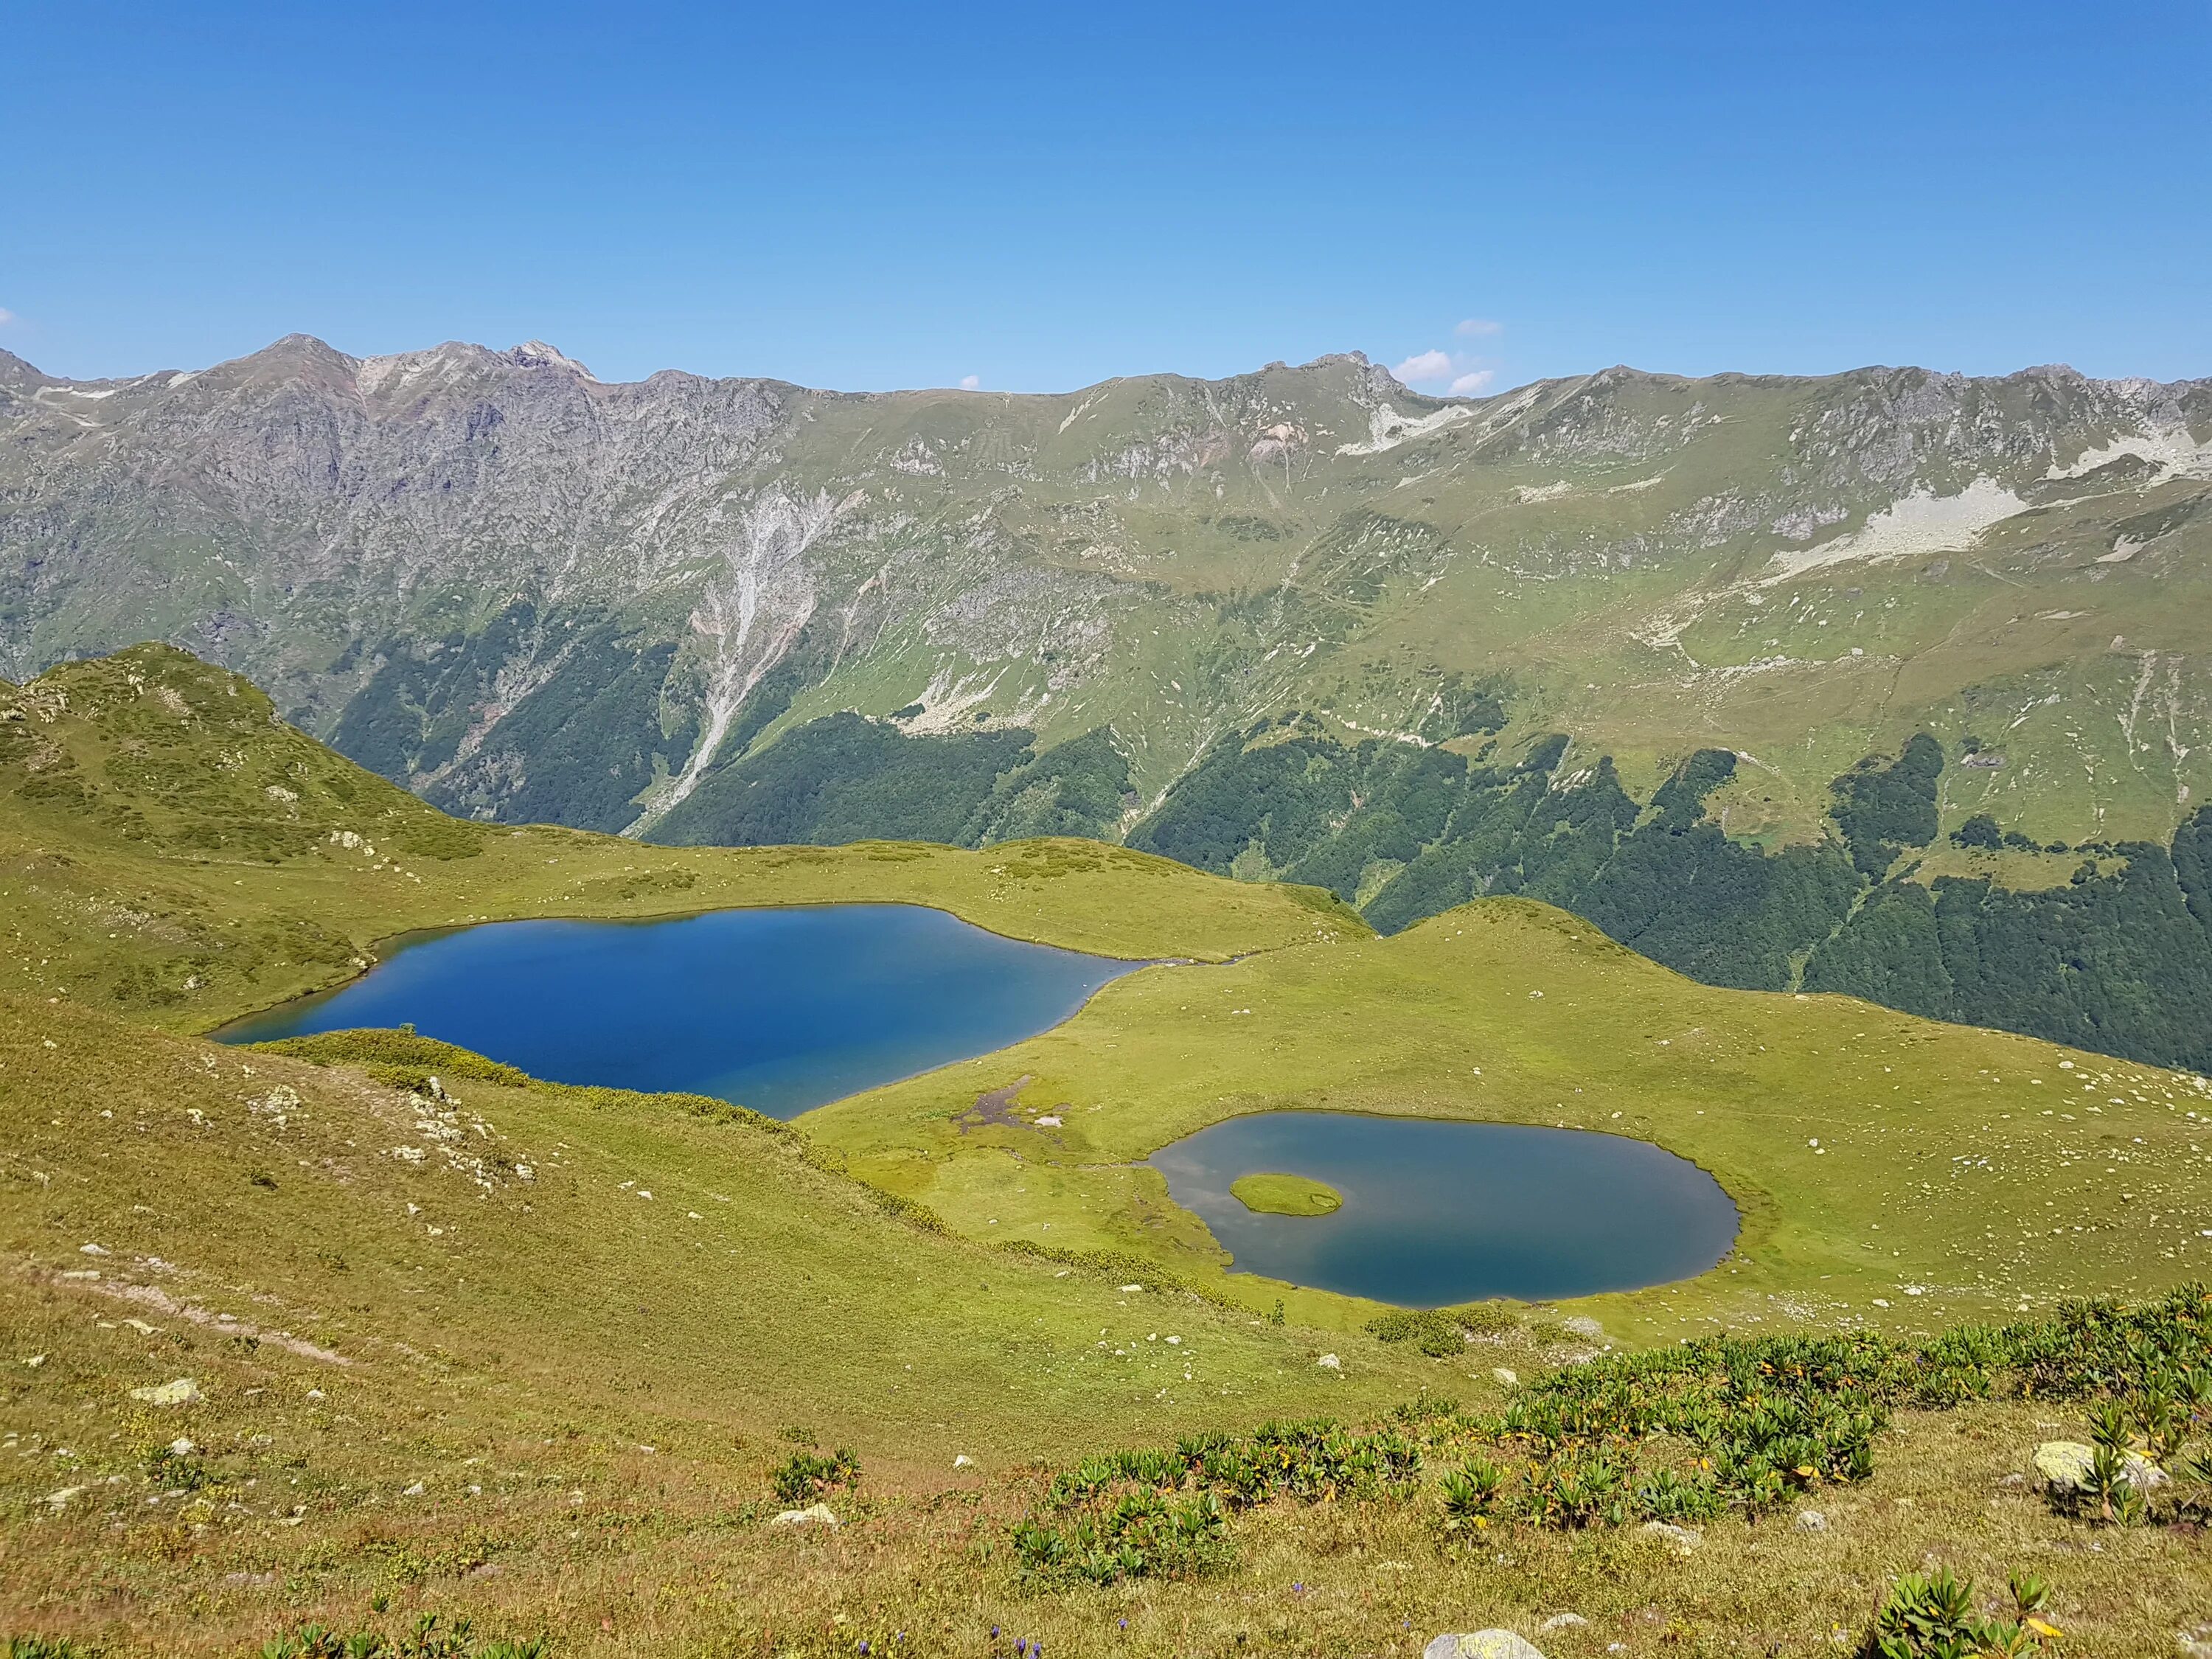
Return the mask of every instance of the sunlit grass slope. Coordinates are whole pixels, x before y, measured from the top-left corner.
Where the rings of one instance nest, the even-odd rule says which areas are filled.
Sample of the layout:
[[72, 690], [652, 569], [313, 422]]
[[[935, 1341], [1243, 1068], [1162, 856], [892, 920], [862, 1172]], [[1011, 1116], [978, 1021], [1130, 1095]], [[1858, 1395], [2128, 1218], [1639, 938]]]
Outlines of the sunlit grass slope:
[[[1916, 1019], [1844, 998], [1715, 991], [1657, 967], [1563, 913], [1521, 900], [1467, 905], [1391, 939], [1345, 939], [1215, 966], [1145, 970], [1115, 983], [1070, 1023], [1010, 1049], [825, 1107], [799, 1120], [805, 1131], [848, 1152], [856, 1174], [932, 1207], [970, 1236], [1141, 1250], [1188, 1273], [1220, 1274], [1220, 1252], [1169, 1206], [1164, 1180], [1134, 1160], [1212, 1121], [1255, 1110], [1317, 1108], [1556, 1125], [1619, 1133], [1656, 1142], [1713, 1171], [1744, 1212], [1738, 1253], [1689, 1284], [1593, 1300], [1607, 1326], [1643, 1334], [1790, 1323], [1916, 1329], [2047, 1304], [2067, 1293], [2142, 1293], [2212, 1271], [2212, 1093], [2201, 1080], [2007, 1035]], [[1356, 1305], [1237, 1275], [1217, 1282], [1262, 1308], [1279, 1295], [1315, 1321], [1363, 1318]], [[1016, 1103], [1059, 1117], [1060, 1127], [963, 1118], [979, 1094], [1027, 1077]]]
[[870, 902], [931, 903], [998, 932], [1117, 957], [1216, 959], [1311, 939], [1366, 933], [1356, 913], [1312, 890], [1252, 887], [1121, 848], [1066, 841], [1012, 842], [981, 852], [872, 842], [841, 848], [671, 849], [569, 830], [490, 827], [451, 819], [277, 720], [266, 697], [246, 682], [167, 647], [146, 646], [98, 660], [63, 665], [21, 689], [0, 684], [0, 989], [72, 998], [173, 1028], [205, 1030], [249, 1009], [343, 979], [367, 964], [373, 941], [407, 930], [503, 917], [636, 915], [740, 905]]
[[[751, 1654], [1003, 1653], [1017, 1635], [1066, 1654], [1411, 1653], [1428, 1633], [1577, 1613], [1589, 1623], [1543, 1633], [1550, 1655], [1808, 1651], [1858, 1629], [1886, 1580], [1936, 1555], [1992, 1583], [2021, 1564], [2048, 1573], [2078, 1654], [2148, 1651], [2203, 1603], [2197, 1547], [2171, 1530], [2083, 1535], [2015, 1484], [2035, 1440], [2087, 1427], [2046, 1401], [1982, 1404], [1885, 1431], [1871, 1481], [1821, 1494], [1830, 1532], [1722, 1518], [1691, 1560], [1631, 1531], [1515, 1532], [1478, 1551], [1442, 1541], [1431, 1488], [1401, 1504], [1290, 1505], [1241, 1515], [1224, 1577], [1096, 1591], [1025, 1585], [1006, 1546], [1053, 1468], [1086, 1454], [1288, 1415], [1367, 1419], [1428, 1389], [1494, 1407], [1498, 1379], [1626, 1339], [1861, 1321], [1921, 1325], [2080, 1289], [2146, 1290], [2197, 1271], [2207, 1211], [2194, 1083], [1832, 1000], [1753, 996], [1694, 987], [1539, 905], [1484, 902], [1382, 942], [1330, 902], [1076, 843], [749, 852], [659, 850], [567, 831], [490, 830], [442, 818], [277, 724], [252, 689], [173, 653], [144, 648], [0, 695], [0, 1635], [71, 1635], [120, 1654], [235, 1654], [303, 1620], [398, 1630], [431, 1613], [577, 1654]], [[540, 1085], [456, 1049], [391, 1035], [237, 1051], [184, 1033], [355, 969], [380, 936], [479, 918], [859, 899], [933, 902], [1003, 932], [1132, 956], [1212, 960], [1141, 970], [1032, 1043], [778, 1126], [706, 1100]], [[1649, 1136], [1715, 1169], [1748, 1215], [1743, 1257], [1686, 1287], [1495, 1318], [1442, 1358], [1359, 1331], [1372, 1308], [1226, 1276], [1206, 1234], [1132, 1158], [1232, 1111], [1301, 1104], [1583, 1125]], [[865, 1472], [831, 1530], [774, 1525], [773, 1467], [812, 1443], [850, 1447]], [[1023, 1079], [1014, 1118], [1066, 1103], [1059, 1131], [969, 1112], [978, 1094]], [[136, 1396], [190, 1378], [194, 1401]]]
[[[599, 1548], [609, 1515], [671, 1505], [684, 1526], [756, 1520], [790, 1424], [858, 1451], [872, 1494], [973, 1487], [1035, 1456], [1070, 1457], [1099, 1437], [1138, 1440], [1331, 1402], [1359, 1412], [1419, 1387], [1418, 1357], [1382, 1350], [1341, 1374], [1319, 1370], [1316, 1333], [1267, 1324], [1162, 1288], [1122, 1290], [1128, 1275], [981, 1248], [891, 1212], [872, 1190], [820, 1165], [791, 1130], [705, 1100], [497, 1082], [500, 1071], [433, 1043], [385, 1043], [376, 1074], [147, 1031], [60, 1003], [0, 1000], [0, 1387], [11, 1449], [40, 1455], [4, 1458], [14, 1598], [42, 1599], [100, 1560], [94, 1601], [149, 1601], [276, 1558], [307, 1595], [367, 1538], [402, 1554], [438, 1534], [497, 1559], [514, 1530], [545, 1534], [556, 1562]], [[222, 1504], [147, 1503], [146, 1455], [185, 1429], [240, 1483]], [[165, 1413], [130, 1390], [191, 1376], [208, 1405]], [[593, 1511], [593, 1543], [580, 1552], [561, 1546], [579, 1504]], [[440, 1071], [443, 1100], [404, 1088]]]
[[[2031, 1401], [1904, 1416], [1880, 1437], [1873, 1479], [1817, 1492], [1826, 1531], [1720, 1518], [1690, 1559], [1632, 1529], [1509, 1530], [1471, 1548], [1439, 1532], [1433, 1469], [1404, 1501], [1278, 1504], [1238, 1516], [1233, 1561], [1218, 1577], [1089, 1590], [1025, 1584], [1012, 1565], [1009, 1531], [1073, 1456], [1290, 1413], [1363, 1419], [1426, 1387], [1494, 1407], [1491, 1364], [1533, 1373], [1543, 1355], [1507, 1330], [1468, 1364], [1245, 1317], [1185, 1294], [943, 1237], [816, 1162], [800, 1136], [706, 1102], [532, 1085], [436, 1044], [302, 1045], [335, 1065], [150, 1031], [58, 1002], [5, 997], [0, 1016], [0, 1630], [71, 1637], [112, 1654], [235, 1655], [305, 1621], [399, 1632], [429, 1613], [579, 1656], [708, 1652], [749, 1655], [1004, 1654], [1018, 1636], [1059, 1652], [1166, 1656], [1410, 1654], [1433, 1632], [1502, 1624], [1540, 1637], [1552, 1657], [1817, 1651], [1856, 1635], [1890, 1577], [1938, 1559], [1992, 1583], [2023, 1565], [2050, 1578], [2072, 1654], [2154, 1652], [2203, 1608], [2201, 1549], [2173, 1528], [2086, 1532], [2019, 1482], [2037, 1439], [2087, 1431], [2076, 1406]], [[860, 1488], [831, 1494], [838, 1528], [778, 1527], [769, 1469], [803, 1441], [856, 1452]], [[187, 1378], [198, 1398], [174, 1405], [133, 1396]]]

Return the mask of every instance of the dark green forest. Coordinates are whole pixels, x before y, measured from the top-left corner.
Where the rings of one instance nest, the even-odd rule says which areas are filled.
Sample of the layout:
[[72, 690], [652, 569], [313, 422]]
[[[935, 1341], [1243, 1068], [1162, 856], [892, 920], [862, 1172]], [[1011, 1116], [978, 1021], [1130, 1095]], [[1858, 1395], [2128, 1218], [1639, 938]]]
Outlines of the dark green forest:
[[[1542, 739], [1519, 764], [1481, 765], [1442, 750], [1376, 742], [1343, 744], [1311, 719], [1292, 716], [1222, 741], [1128, 836], [1129, 844], [1222, 872], [1255, 852], [1281, 878], [1330, 887], [1387, 933], [1482, 894], [1524, 894], [1581, 914], [1616, 939], [1698, 980], [1744, 989], [1838, 991], [1923, 1015], [2027, 1033], [2158, 1064], [2212, 1068], [2212, 808], [2185, 820], [2169, 847], [2144, 842], [2087, 846], [2070, 883], [2049, 890], [2013, 891], [1984, 878], [1911, 879], [1915, 854], [1935, 840], [1943, 748], [1929, 734], [1915, 735], [1896, 757], [1870, 757], [1832, 782], [1830, 840], [1771, 853], [1729, 839], [1705, 814], [1705, 799], [1735, 774], [1735, 757], [1723, 750], [1698, 750], [1642, 806], [1622, 789], [1609, 758], [1564, 772], [1567, 738]], [[1954, 838], [1967, 847], [2000, 845], [1993, 825], [1971, 819]]]

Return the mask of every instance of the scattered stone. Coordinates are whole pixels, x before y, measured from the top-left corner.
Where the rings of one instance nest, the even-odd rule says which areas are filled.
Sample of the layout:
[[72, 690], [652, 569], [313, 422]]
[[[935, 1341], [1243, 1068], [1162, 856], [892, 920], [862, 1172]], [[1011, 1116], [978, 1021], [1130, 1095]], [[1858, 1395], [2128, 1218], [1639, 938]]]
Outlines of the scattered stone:
[[2176, 1632], [2177, 1648], [2185, 1659], [2212, 1659], [2212, 1624], [2201, 1624]]
[[427, 1489], [426, 1485], [423, 1481], [418, 1480], [404, 1489], [402, 1496], [418, 1497], [425, 1495]]
[[777, 1526], [799, 1526], [819, 1524], [834, 1529], [840, 1525], [837, 1518], [826, 1504], [818, 1503], [805, 1508], [782, 1511], [775, 1516], [771, 1524]]
[[83, 1485], [78, 1485], [62, 1488], [48, 1495], [46, 1501], [56, 1510], [62, 1509], [87, 1489]]
[[42, 1367], [46, 1362], [48, 1357], [45, 1352], [27, 1357], [21, 1362], [25, 1367], [34, 1370]]
[[1119, 1291], [1125, 1294], [1139, 1292], [1144, 1289], [1141, 1285], [1131, 1284], [1119, 1286]]
[[1541, 1621], [1539, 1629], [1547, 1632], [1560, 1629], [1586, 1626], [1589, 1621], [1583, 1616], [1574, 1613], [1569, 1612], [1553, 1615]]
[[[2081, 1443], [2055, 1441], [2040, 1443], [2033, 1455], [2033, 1468], [2054, 1495], [2063, 1498], [2076, 1495], [2085, 1488], [2094, 1462], [2095, 1449]], [[2138, 1452], [2126, 1452], [2124, 1463], [2124, 1478], [2136, 1491], [2146, 1493], [2169, 1480], [2167, 1474]]]
[[1503, 1387], [1514, 1388], [1518, 1386], [1519, 1379], [1515, 1370], [1504, 1366], [1494, 1367], [1492, 1372], [1494, 1380]]
[[1601, 1340], [1605, 1334], [1604, 1328], [1597, 1319], [1585, 1316], [1575, 1316], [1562, 1321], [1562, 1328], [1570, 1333], [1588, 1340]]
[[1431, 1639], [1424, 1650], [1423, 1659], [1546, 1659], [1541, 1651], [1513, 1632], [1493, 1628], [1469, 1633], [1442, 1634]]
[[198, 1449], [189, 1437], [180, 1437], [170, 1443], [167, 1449], [172, 1455], [179, 1457], [188, 1456]]
[[967, 1455], [963, 1454], [956, 1455], [952, 1466], [955, 1469], [972, 1466], [974, 1460]]
[[1811, 1533], [1822, 1533], [1829, 1529], [1829, 1523], [1822, 1512], [1810, 1509], [1798, 1512], [1795, 1518], [1794, 1524], [1797, 1530]]
[[95, 1243], [88, 1243], [80, 1246], [80, 1253], [90, 1256], [99, 1257], [111, 1255], [108, 1249]]
[[223, 1583], [228, 1586], [240, 1588], [271, 1588], [281, 1582], [281, 1575], [273, 1571], [240, 1571], [226, 1573]]
[[1660, 1521], [1650, 1521], [1642, 1524], [1638, 1529], [1642, 1534], [1662, 1542], [1670, 1548], [1684, 1555], [1692, 1553], [1703, 1544], [1702, 1534], [1697, 1530]]
[[200, 1403], [204, 1396], [197, 1382], [191, 1378], [179, 1378], [167, 1383], [134, 1389], [130, 1391], [131, 1399], [159, 1407], [190, 1406]]
[[1342, 1365], [1340, 1357], [1333, 1352], [1321, 1355], [1316, 1362], [1318, 1367], [1341, 1372]]

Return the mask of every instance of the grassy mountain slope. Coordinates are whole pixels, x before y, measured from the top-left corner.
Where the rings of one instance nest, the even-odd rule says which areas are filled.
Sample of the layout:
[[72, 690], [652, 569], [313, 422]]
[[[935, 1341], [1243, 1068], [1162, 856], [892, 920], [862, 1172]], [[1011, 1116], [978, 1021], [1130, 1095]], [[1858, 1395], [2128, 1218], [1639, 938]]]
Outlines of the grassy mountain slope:
[[982, 854], [942, 848], [866, 845], [838, 849], [671, 850], [558, 828], [494, 829], [453, 821], [276, 720], [266, 697], [243, 681], [167, 647], [143, 647], [104, 659], [62, 665], [21, 689], [0, 685], [0, 896], [5, 898], [0, 988], [68, 997], [181, 1029], [206, 1030], [252, 1008], [345, 978], [366, 964], [376, 940], [410, 929], [523, 915], [634, 915], [744, 904], [879, 901], [930, 902], [994, 930], [1109, 955], [1217, 958], [1364, 926], [1327, 895], [1211, 878], [1162, 859], [1091, 843], [1025, 842]]
[[1949, 742], [1976, 731], [2006, 757], [1950, 805], [2049, 839], [2166, 838], [2184, 800], [2205, 793], [2202, 634], [2212, 395], [2202, 383], [2098, 382], [2050, 368], [1990, 380], [1881, 368], [1820, 378], [1656, 376], [1616, 368], [1468, 401], [1419, 398], [1355, 355], [1208, 382], [1156, 374], [1049, 397], [933, 392], [857, 396], [665, 373], [634, 386], [603, 384], [551, 349], [463, 347], [357, 360], [300, 336], [207, 371], [79, 385], [20, 368], [0, 390], [0, 662], [18, 674], [144, 637], [166, 637], [253, 674], [295, 720], [370, 765], [468, 813], [618, 829], [679, 805], [707, 774], [789, 726], [851, 708], [924, 734], [1018, 727], [1046, 747], [1109, 727], [1147, 805], [1224, 734], [1291, 709], [1399, 740], [1453, 741], [1486, 694], [1509, 750], [1552, 731], [1614, 761], [1639, 794], [1698, 746], [1755, 755], [1768, 786], [1734, 815], [1735, 834], [1814, 834], [1831, 776], [1926, 727]]
[[[2171, 1528], [2087, 1532], [2008, 1480], [2053, 1428], [2086, 1435], [2081, 1401], [2007, 1398], [1897, 1416], [1865, 1480], [1818, 1487], [1826, 1533], [1723, 1515], [1690, 1559], [1629, 1528], [1512, 1528], [1470, 1548], [1442, 1532], [1431, 1468], [1407, 1501], [1281, 1502], [1238, 1515], [1222, 1575], [1091, 1589], [1025, 1583], [1008, 1542], [1067, 1460], [1286, 1413], [1370, 1419], [1390, 1401], [1501, 1407], [1500, 1362], [1528, 1376], [1599, 1341], [1548, 1310], [1504, 1310], [1443, 1358], [1364, 1334], [1358, 1304], [1292, 1296], [1284, 1325], [1176, 1285], [1236, 1291], [1191, 1240], [1163, 1248], [1099, 1166], [1241, 1105], [1316, 1102], [1631, 1127], [1707, 1156], [1752, 1207], [1747, 1257], [1697, 1285], [1599, 1306], [1618, 1338], [1741, 1319], [1751, 1329], [1878, 1317], [1906, 1328], [2066, 1285], [2160, 1284], [2190, 1271], [2168, 1223], [2197, 1215], [2204, 1188], [2177, 1079], [2131, 1068], [2065, 1071], [2044, 1045], [1893, 1017], [1840, 998], [1765, 998], [1693, 987], [1538, 905], [1492, 900], [1376, 941], [1323, 898], [1206, 877], [1128, 851], [1036, 842], [975, 854], [884, 846], [817, 854], [665, 851], [573, 832], [452, 826], [321, 753], [229, 677], [155, 647], [60, 671], [13, 695], [0, 796], [14, 989], [0, 994], [0, 1510], [7, 1540], [0, 1632], [74, 1637], [117, 1653], [236, 1653], [302, 1620], [401, 1632], [430, 1613], [574, 1653], [1001, 1653], [1018, 1636], [1067, 1653], [1395, 1652], [1438, 1630], [1584, 1617], [1540, 1638], [1554, 1656], [1811, 1650], [1862, 1630], [1876, 1587], [1934, 1555], [1990, 1583], [2024, 1563], [2051, 1577], [2074, 1653], [2139, 1654], [2197, 1614], [2202, 1562]], [[697, 1099], [546, 1086], [445, 1046], [383, 1033], [242, 1052], [173, 1030], [346, 969], [295, 945], [470, 916], [857, 896], [927, 898], [1031, 937], [1247, 960], [1144, 970], [1037, 1043], [817, 1114], [797, 1131]], [[1038, 1073], [1028, 1096], [1095, 1103], [1057, 1144], [1009, 1128], [953, 1148], [943, 1117], [1018, 1066]], [[837, 1531], [775, 1527], [771, 1470], [806, 1441], [859, 1455], [859, 1489], [832, 1491]], [[987, 1179], [1018, 1234], [1108, 1196], [1067, 1243], [1134, 1246], [1102, 1261], [1056, 1258], [963, 1238]], [[1898, 1236], [1887, 1275], [1928, 1271], [1931, 1294], [1878, 1310], [1855, 1208]], [[110, 1012], [128, 967], [203, 957], [202, 982]], [[850, 1178], [927, 1169], [951, 1230]], [[2064, 1235], [2020, 1237], [2043, 1198]], [[136, 1398], [187, 1377], [195, 1403]], [[1792, 1145], [1814, 1113], [1826, 1156]]]

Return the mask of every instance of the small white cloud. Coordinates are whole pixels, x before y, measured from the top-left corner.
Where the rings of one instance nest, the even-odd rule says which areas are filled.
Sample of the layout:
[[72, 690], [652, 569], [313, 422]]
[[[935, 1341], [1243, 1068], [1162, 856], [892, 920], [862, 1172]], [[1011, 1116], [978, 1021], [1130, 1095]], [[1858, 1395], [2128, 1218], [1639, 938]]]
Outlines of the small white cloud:
[[1452, 380], [1449, 389], [1450, 395], [1457, 397], [1470, 397], [1477, 395], [1491, 384], [1495, 377], [1495, 370], [1482, 369], [1461, 374]]
[[1430, 349], [1408, 357], [1391, 370], [1394, 377], [1402, 384], [1443, 380], [1452, 374], [1454, 366], [1449, 355], [1439, 349]]
[[3, 307], [0, 307], [0, 326], [5, 326], [17, 320], [16, 314]]
[[1488, 319], [1471, 318], [1462, 321], [1455, 325], [1455, 332], [1462, 337], [1486, 337], [1497, 335], [1503, 331], [1503, 324]]
[[981, 384], [980, 375], [971, 374], [962, 378], [958, 383], [960, 388], [972, 391], [980, 389]]

